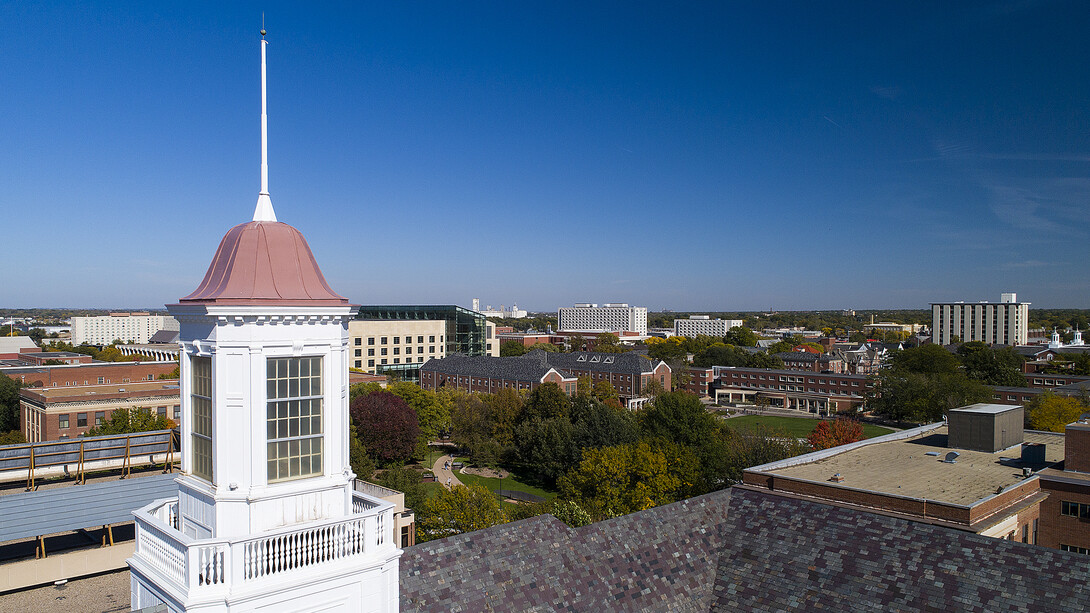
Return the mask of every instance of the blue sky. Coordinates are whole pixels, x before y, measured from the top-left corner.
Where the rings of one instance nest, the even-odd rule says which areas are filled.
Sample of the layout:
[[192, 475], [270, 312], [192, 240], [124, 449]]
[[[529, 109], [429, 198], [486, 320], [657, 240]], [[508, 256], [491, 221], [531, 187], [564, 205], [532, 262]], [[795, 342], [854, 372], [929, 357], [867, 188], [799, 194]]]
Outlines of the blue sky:
[[0, 306], [158, 307], [195, 289], [225, 231], [251, 217], [259, 185], [259, 34], [263, 10], [268, 31], [270, 192], [278, 218], [302, 230], [333, 288], [358, 303], [481, 303], [547, 310], [577, 302], [627, 302], [657, 310], [925, 308], [931, 300], [997, 300], [1004, 290], [1042, 307], [1090, 307], [1090, 35], [1090, 3], [1018, 1], [990, 3], [632, 3], [236, 3], [158, 2], [0, 3], [0, 209], [5, 217]]

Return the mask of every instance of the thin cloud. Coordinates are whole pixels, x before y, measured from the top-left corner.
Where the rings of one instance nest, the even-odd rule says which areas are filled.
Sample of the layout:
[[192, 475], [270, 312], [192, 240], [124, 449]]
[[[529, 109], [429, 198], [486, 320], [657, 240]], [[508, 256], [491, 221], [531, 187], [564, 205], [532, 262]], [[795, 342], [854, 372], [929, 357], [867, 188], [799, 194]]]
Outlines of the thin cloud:
[[1064, 265], [1066, 263], [1058, 262], [1048, 262], [1030, 259], [1016, 262], [1009, 262], [1001, 266], [1005, 269], [1029, 269]]

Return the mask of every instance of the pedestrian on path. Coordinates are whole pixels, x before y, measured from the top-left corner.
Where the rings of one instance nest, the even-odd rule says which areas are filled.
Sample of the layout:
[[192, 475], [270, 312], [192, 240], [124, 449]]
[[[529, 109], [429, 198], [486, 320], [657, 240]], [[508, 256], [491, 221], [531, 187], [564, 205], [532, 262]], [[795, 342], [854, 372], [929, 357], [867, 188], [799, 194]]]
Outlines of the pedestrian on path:
[[448, 489], [452, 488], [451, 487], [452, 481], [452, 477], [448, 477], [447, 484]]

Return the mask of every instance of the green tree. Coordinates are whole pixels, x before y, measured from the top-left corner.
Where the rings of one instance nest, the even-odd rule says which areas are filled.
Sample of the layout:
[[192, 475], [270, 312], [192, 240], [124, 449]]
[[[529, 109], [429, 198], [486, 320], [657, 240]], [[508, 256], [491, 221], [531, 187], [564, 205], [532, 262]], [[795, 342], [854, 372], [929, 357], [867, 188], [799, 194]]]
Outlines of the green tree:
[[477, 463], [483, 465], [491, 465], [497, 463], [503, 455], [504, 447], [494, 437], [494, 428], [488, 404], [477, 394], [466, 394], [455, 398], [452, 413], [452, 440]]
[[1028, 384], [1020, 369], [1025, 360], [1010, 347], [994, 348], [982, 342], [976, 341], [962, 344], [957, 350], [957, 354], [960, 359], [968, 378], [980, 381], [988, 385], [999, 386], [1024, 387]]
[[25, 437], [20, 430], [14, 430], [4, 433], [0, 433], [0, 446], [5, 445], [23, 444], [27, 442]]
[[959, 362], [956, 356], [941, 346], [933, 344], [893, 352], [890, 356], [889, 363], [890, 369], [905, 372], [928, 374], [954, 374], [959, 372]]
[[496, 497], [484, 486], [466, 486], [460, 485], [448, 490], [444, 488], [438, 496], [424, 500], [418, 508], [417, 533], [418, 541], [426, 541], [478, 530], [505, 523], [507, 518]]
[[571, 421], [573, 427], [572, 442], [577, 449], [596, 448], [635, 442], [640, 438], [639, 426], [635, 416], [632, 412], [606, 405], [593, 399], [580, 398], [573, 401]]
[[562, 351], [559, 346], [550, 343], [542, 342], [538, 342], [526, 348], [526, 353], [536, 350], [540, 350], [551, 353], [558, 353]]
[[404, 493], [404, 505], [411, 509], [419, 509], [427, 497], [427, 493], [422, 481], [422, 475], [420, 471], [405, 467], [396, 467], [384, 471], [376, 480], [379, 485]]
[[569, 397], [556, 383], [546, 382], [533, 390], [527, 397], [520, 415], [520, 421], [525, 421], [532, 418], [547, 419], [558, 417], [567, 417], [570, 411], [571, 402]]
[[757, 428], [742, 430], [731, 430], [727, 440], [725, 459], [722, 464], [720, 477], [726, 485], [733, 484], [741, 482], [744, 469], [796, 456], [810, 451], [809, 445], [781, 432], [758, 426]]
[[1029, 429], [1056, 432], [1064, 432], [1067, 425], [1076, 421], [1085, 412], [1090, 411], [1090, 406], [1084, 400], [1072, 397], [1057, 396], [1050, 391], [1033, 398], [1026, 406], [1026, 419]]
[[159, 380], [176, 380], [180, 378], [180, 367], [176, 366], [170, 373], [166, 373], [158, 375], [157, 378]]
[[582, 335], [577, 333], [569, 336], [568, 339], [568, 347], [570, 352], [582, 351], [586, 350], [587, 342], [586, 338]]
[[0, 373], [0, 433], [19, 429], [19, 388], [22, 387], [21, 382]]
[[864, 332], [860, 331], [854, 331], [849, 336], [849, 341], [853, 343], [864, 343], [868, 341], [868, 336]]
[[980, 382], [969, 379], [964, 373], [916, 373], [888, 367], [879, 373], [868, 402], [869, 407], [877, 413], [896, 420], [921, 423], [938, 421], [950, 409], [991, 400], [993, 392]]
[[628, 350], [624, 346], [620, 345], [618, 335], [611, 333], [603, 333], [598, 335], [595, 341], [595, 351], [602, 353], [622, 353]]
[[756, 347], [759, 339], [755, 333], [747, 327], [736, 327], [730, 328], [724, 338], [724, 342], [731, 345], [750, 347]]
[[579, 455], [579, 451], [574, 442], [574, 429], [567, 417], [560, 416], [547, 419], [533, 418], [522, 423], [516, 431], [515, 448], [517, 459], [526, 471], [550, 485], [555, 483], [557, 478], [577, 462]]
[[592, 523], [592, 519], [588, 513], [577, 503], [573, 501], [559, 500], [555, 500], [551, 504], [548, 512], [558, 519], [572, 528], [576, 528], [588, 525]]
[[678, 478], [670, 474], [665, 454], [642, 442], [603, 448], [586, 450], [579, 465], [560, 478], [559, 487], [562, 497], [575, 501], [593, 517], [599, 518], [635, 512], [674, 501], [681, 484]]
[[604, 380], [600, 380], [594, 383], [592, 396], [602, 402], [620, 408], [619, 396], [616, 390], [609, 381]]
[[721, 343], [717, 343], [694, 355], [693, 360], [693, 365], [699, 367], [706, 368], [714, 366], [743, 366], [748, 358], [748, 352], [735, 346]]
[[678, 444], [688, 449], [698, 459], [699, 475], [688, 480], [687, 491], [693, 494], [704, 493], [726, 486], [722, 474], [726, 469], [726, 439], [725, 434], [716, 417], [708, 413], [697, 396], [686, 392], [671, 392], [660, 396], [639, 414], [640, 429], [647, 439]]
[[520, 342], [512, 340], [501, 342], [500, 349], [500, 357], [516, 357], [524, 355], [527, 351], [527, 348]]
[[388, 385], [387, 391], [396, 395], [404, 400], [416, 412], [424, 444], [437, 439], [440, 430], [449, 428], [451, 419], [449, 409], [445, 404], [440, 402], [435, 392], [426, 390], [411, 382], [402, 381]]
[[165, 416], [159, 415], [148, 408], [134, 408], [119, 408], [112, 412], [109, 418], [100, 425], [87, 432], [87, 436], [96, 436], [111, 435], [171, 429], [175, 424]]
[[513, 443], [514, 433], [519, 415], [522, 411], [523, 398], [514, 388], [503, 388], [495, 393], [485, 397], [483, 399], [488, 408], [487, 418], [490, 425], [491, 437], [502, 446], [508, 446]]

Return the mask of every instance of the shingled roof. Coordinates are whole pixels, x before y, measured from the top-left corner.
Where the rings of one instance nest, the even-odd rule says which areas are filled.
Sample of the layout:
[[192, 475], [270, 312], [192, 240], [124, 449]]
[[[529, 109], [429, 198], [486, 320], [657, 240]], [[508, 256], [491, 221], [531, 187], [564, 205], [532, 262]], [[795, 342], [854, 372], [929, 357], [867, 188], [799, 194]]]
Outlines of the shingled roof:
[[468, 356], [461, 354], [455, 354], [439, 359], [428, 360], [421, 368], [421, 372], [435, 372], [455, 376], [484, 377], [514, 381], [539, 382], [552, 368], [543, 357], [527, 354], [526, 356], [498, 358], [486, 356]]
[[661, 361], [651, 359], [633, 352], [619, 353], [587, 352], [557, 353], [548, 353], [540, 350], [536, 350], [527, 354], [527, 356], [540, 351], [551, 366], [563, 371], [580, 370], [637, 374], [651, 374]]
[[844, 611], [1015, 611], [1038, 610], [1079, 611], [1090, 608], [1090, 557], [740, 488], [735, 488], [572, 530], [548, 515], [406, 548], [400, 563], [402, 611], [676, 611], [687, 612], [817, 610]]

